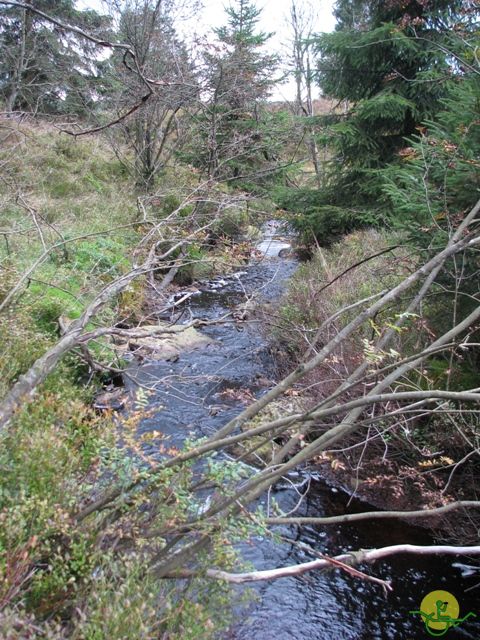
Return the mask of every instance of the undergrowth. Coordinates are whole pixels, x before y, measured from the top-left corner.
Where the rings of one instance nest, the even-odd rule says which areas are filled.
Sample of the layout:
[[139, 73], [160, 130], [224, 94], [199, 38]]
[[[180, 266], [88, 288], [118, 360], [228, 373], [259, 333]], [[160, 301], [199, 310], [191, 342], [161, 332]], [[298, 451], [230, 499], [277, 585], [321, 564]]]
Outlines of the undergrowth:
[[[338, 331], [356, 317], [363, 307], [347, 308], [361, 300], [369, 298], [396, 285], [414, 264], [414, 259], [404, 247], [398, 237], [370, 229], [354, 232], [328, 249], [318, 249], [310, 261], [303, 263], [295, 273], [280, 306], [281, 329], [277, 329], [277, 335], [292, 356], [301, 355], [308, 350], [316, 335], [318, 345], [325, 344]], [[371, 337], [376, 331], [376, 324], [380, 326], [394, 317], [394, 309], [389, 309], [367, 327], [362, 327], [352, 338], [351, 349], [362, 349], [362, 341]], [[347, 309], [331, 322], [317, 335], [318, 328], [343, 308]]]
[[[469, 444], [478, 440], [478, 418], [469, 412], [461, 413], [462, 404], [452, 403], [449, 408], [457, 412], [457, 417], [441, 411], [381, 418], [384, 408], [375, 409], [376, 423], [369, 430], [362, 429], [343, 441], [341, 450], [321, 453], [315, 461], [336, 481], [382, 508], [418, 508], [444, 504], [459, 497], [476, 500], [475, 479], [478, 471], [470, 453]], [[353, 232], [328, 249], [317, 249], [311, 261], [300, 265], [279, 307], [272, 330], [292, 363], [296, 364], [326, 344], [380, 294], [394, 287], [416, 268], [421, 256], [397, 234], [381, 233], [372, 229]], [[331, 395], [363, 361], [368, 361], [368, 379], [340, 395], [345, 401], [371, 389], [382, 377], [374, 377], [375, 372], [404, 358], [420, 352], [430, 344], [433, 337], [448, 329], [450, 317], [440, 283], [435, 285], [417, 312], [405, 318], [402, 327], [395, 329], [394, 338], [385, 351], [376, 348], [375, 342], [385, 331], [393, 328], [415, 290], [402, 300], [390, 305], [344, 340], [321, 365], [304, 378], [299, 393], [311, 407]], [[476, 352], [465, 348], [463, 352], [441, 351], [396, 380], [389, 391], [461, 390], [478, 386], [478, 372], [475, 368]], [[461, 526], [463, 539], [476, 539], [473, 524], [465, 519]], [[312, 429], [307, 438], [312, 438], [335, 424], [327, 422]], [[392, 401], [387, 411], [402, 406]], [[363, 415], [367, 421], [374, 414], [366, 411]], [[450, 540], [457, 540], [451, 529], [448, 535]], [[363, 299], [365, 304], [351, 306]]]
[[[85, 385], [89, 371], [76, 352], [68, 355], [35, 392], [35, 401], [19, 407], [2, 439], [0, 454], [0, 637], [10, 640], [45, 638], [53, 640], [111, 640], [206, 639], [215, 637], [231, 623], [230, 589], [221, 583], [205, 579], [199, 562], [199, 576], [185, 583], [157, 579], [148, 565], [167, 542], [160, 536], [147, 540], [145, 533], [166, 523], [183, 522], [195, 506], [189, 466], [157, 478], [155, 494], [140, 494], [109, 523], [100, 514], [78, 521], [77, 517], [84, 507], [114, 484], [125, 486], [145, 475], [155, 462], [145, 457], [143, 442], [137, 438], [138, 423], [148, 412], [147, 402], [134, 402], [122, 419], [109, 413], [99, 414], [91, 408], [97, 384]], [[64, 327], [78, 317], [102, 286], [131, 269], [132, 253], [146, 229], [139, 223], [134, 183], [102, 139], [76, 140], [55, 132], [49, 125], [19, 124], [0, 152], [0, 175], [6, 187], [0, 196], [0, 231], [5, 231], [0, 246], [0, 305], [26, 271], [30, 272], [0, 315], [0, 399], [48, 348], [55, 344]], [[144, 313], [146, 280], [140, 277], [106, 307], [86, 329], [119, 321], [138, 324]], [[236, 556], [224, 539], [217, 539], [201, 562], [229, 569]], [[205, 260], [208, 248], [200, 244], [189, 249], [195, 277], [213, 272]], [[108, 363], [112, 355], [107, 341], [89, 345], [94, 358]], [[156, 217], [166, 216], [181, 201], [172, 197]], [[187, 169], [178, 170], [177, 180], [193, 181]], [[242, 211], [238, 214], [240, 226], [251, 218]], [[223, 240], [230, 220], [217, 230]], [[120, 426], [124, 448], [118, 447]], [[158, 446], [167, 452], [169, 447], [159, 441]]]

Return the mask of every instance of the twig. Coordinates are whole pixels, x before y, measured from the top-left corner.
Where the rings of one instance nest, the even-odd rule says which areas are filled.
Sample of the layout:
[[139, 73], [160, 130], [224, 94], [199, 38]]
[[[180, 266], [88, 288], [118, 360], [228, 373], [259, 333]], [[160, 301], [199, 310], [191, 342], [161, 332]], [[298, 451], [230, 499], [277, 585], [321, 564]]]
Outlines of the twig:
[[406, 511], [389, 511], [367, 512], [326, 517], [272, 517], [266, 519], [267, 524], [273, 525], [294, 524], [302, 525], [305, 524], [322, 525], [339, 524], [348, 524], [354, 522], [363, 521], [367, 519], [392, 519], [396, 518], [407, 519], [424, 519], [439, 516], [463, 508], [480, 508], [480, 501], [458, 501], [437, 508], [420, 510]]

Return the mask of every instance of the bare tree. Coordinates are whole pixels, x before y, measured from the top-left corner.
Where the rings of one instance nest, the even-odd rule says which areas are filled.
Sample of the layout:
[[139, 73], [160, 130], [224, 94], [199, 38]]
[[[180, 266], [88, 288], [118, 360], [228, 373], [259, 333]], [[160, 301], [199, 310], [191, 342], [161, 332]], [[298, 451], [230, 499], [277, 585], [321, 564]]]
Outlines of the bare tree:
[[[318, 17], [312, 6], [307, 4], [300, 6], [292, 0], [288, 21], [291, 32], [291, 39], [289, 44], [288, 65], [295, 82], [296, 90], [294, 108], [295, 115], [311, 119], [315, 114], [312, 93], [315, 76], [313, 57], [313, 46], [312, 39], [316, 22]], [[305, 125], [307, 133], [307, 143], [313, 165], [318, 186], [321, 187], [321, 169], [314, 128], [311, 123]]]
[[[116, 149], [125, 164], [130, 167], [136, 178], [137, 184], [148, 191], [152, 190], [155, 178], [167, 164], [174, 153], [179, 151], [185, 142], [187, 114], [196, 102], [198, 86], [193, 60], [187, 47], [177, 34], [175, 26], [175, 7], [169, 2], [142, 0], [131, 0], [124, 2], [110, 1], [109, 5], [113, 20], [118, 26], [121, 39], [130, 46], [135, 55], [137, 68], [142, 76], [163, 78], [166, 84], [156, 88], [152, 97], [128, 118], [122, 121], [120, 128], [121, 136], [129, 151], [133, 153], [133, 162], [121, 151], [122, 145], [116, 145]], [[131, 74], [118, 57], [114, 64], [113, 82], [121, 87], [119, 93], [112, 98], [113, 106], [118, 113], [122, 113], [127, 105], [138, 102], [144, 91], [143, 83], [138, 74]], [[113, 134], [110, 138], [115, 141]]]

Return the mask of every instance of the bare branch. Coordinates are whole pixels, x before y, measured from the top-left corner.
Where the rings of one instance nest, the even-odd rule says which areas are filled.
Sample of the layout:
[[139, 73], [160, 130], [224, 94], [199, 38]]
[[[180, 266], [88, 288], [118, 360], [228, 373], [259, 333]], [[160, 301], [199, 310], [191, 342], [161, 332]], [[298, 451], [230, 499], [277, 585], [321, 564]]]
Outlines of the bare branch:
[[[329, 558], [325, 557], [308, 562], [276, 569], [238, 573], [233, 573], [212, 569], [207, 569], [206, 573], [208, 577], [236, 584], [241, 584], [249, 582], [270, 581], [287, 577], [295, 577], [316, 570], [326, 570], [332, 568], [332, 561], [350, 566], [378, 561], [390, 556], [402, 554], [419, 555], [480, 555], [480, 546], [471, 546], [459, 547], [442, 545], [434, 546], [422, 546], [406, 544], [402, 545], [395, 545], [378, 549], [356, 551]], [[177, 572], [167, 577], [188, 577], [195, 575], [194, 572], [185, 571]], [[379, 582], [382, 586], [386, 587], [385, 581], [374, 580]]]
[[344, 524], [372, 519], [426, 519], [442, 515], [460, 509], [465, 509], [469, 508], [480, 509], [480, 501], [457, 501], [437, 508], [408, 511], [387, 511], [367, 512], [326, 517], [271, 517], [266, 519], [267, 524], [273, 525], [290, 524], [296, 524], [301, 525], [306, 524], [319, 525]]

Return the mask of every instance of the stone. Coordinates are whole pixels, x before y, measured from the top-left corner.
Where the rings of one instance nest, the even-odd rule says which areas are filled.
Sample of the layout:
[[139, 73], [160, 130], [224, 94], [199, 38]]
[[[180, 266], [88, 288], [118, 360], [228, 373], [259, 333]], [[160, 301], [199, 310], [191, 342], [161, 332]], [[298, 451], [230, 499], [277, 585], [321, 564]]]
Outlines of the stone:
[[130, 352], [137, 358], [151, 360], [163, 360], [174, 362], [179, 359], [181, 353], [203, 347], [213, 342], [211, 339], [203, 335], [193, 327], [185, 327], [181, 325], [170, 325], [166, 323], [161, 323], [157, 325], [145, 325], [138, 328], [138, 332], [150, 332], [151, 335], [144, 337], [133, 337], [116, 346], [116, 348], [120, 355]]
[[93, 408], [99, 411], [105, 411], [109, 410], [118, 411], [124, 408], [127, 396], [125, 390], [121, 388], [118, 388], [113, 390], [109, 390], [99, 393], [95, 398], [93, 402]]

